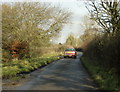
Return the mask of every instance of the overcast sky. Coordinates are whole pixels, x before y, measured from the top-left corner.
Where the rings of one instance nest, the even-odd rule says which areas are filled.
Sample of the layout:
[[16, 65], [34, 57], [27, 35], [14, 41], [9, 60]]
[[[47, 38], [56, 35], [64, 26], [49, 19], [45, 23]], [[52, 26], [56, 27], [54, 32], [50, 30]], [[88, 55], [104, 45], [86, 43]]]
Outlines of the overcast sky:
[[82, 34], [83, 34], [84, 30], [82, 30], [80, 23], [81, 23], [84, 16], [88, 14], [88, 12], [86, 8], [85, 7], [84, 1], [82, 0], [0, 0], [3, 2], [40, 2], [40, 1], [44, 2], [42, 1], [47, 2], [51, 2], [52, 4], [57, 6], [57, 5], [61, 6], [61, 8], [67, 9], [71, 11], [72, 13], [73, 11], [73, 17], [72, 15], [71, 23], [67, 24], [63, 29], [61, 32], [61, 33], [58, 39], [54, 40], [56, 39], [53, 40], [54, 42], [63, 43], [65, 42], [67, 37], [68, 37], [69, 34], [72, 34], [76, 36], [77, 37]]
[[64, 43], [65, 42], [67, 37], [68, 37], [69, 34], [73, 34], [76, 38], [77, 37], [84, 33], [84, 30], [82, 30], [81, 25], [80, 25], [82, 21], [82, 20], [84, 17], [84, 16], [88, 14], [88, 12], [86, 8], [85, 7], [85, 3], [84, 2], [79, 0], [79, 1], [76, 0], [72, 1], [74, 0], [67, 2], [69, 1], [63, 2], [62, 2], [58, 0], [59, 1], [54, 2], [50, 2], [54, 5], [60, 5], [62, 8], [70, 10], [72, 13], [73, 11], [73, 17], [72, 15], [71, 23], [67, 24], [63, 29], [61, 32], [61, 33], [58, 39], [54, 39], [55, 42], [60, 43]]
[[77, 37], [84, 33], [84, 30], [82, 30], [81, 25], [80, 25], [83, 20], [84, 16], [88, 14], [88, 12], [86, 8], [85, 9], [85, 5], [83, 1], [79, 1], [73, 0], [75, 1], [63, 2], [51, 2], [55, 5], [62, 5], [60, 6], [71, 11], [72, 13], [73, 11], [73, 17], [72, 15], [71, 23], [67, 24], [63, 29], [61, 32], [60, 36], [57, 40], [56, 38], [56, 42], [64, 43], [65, 42], [67, 37], [68, 37], [69, 34], [72, 34], [76, 36]]

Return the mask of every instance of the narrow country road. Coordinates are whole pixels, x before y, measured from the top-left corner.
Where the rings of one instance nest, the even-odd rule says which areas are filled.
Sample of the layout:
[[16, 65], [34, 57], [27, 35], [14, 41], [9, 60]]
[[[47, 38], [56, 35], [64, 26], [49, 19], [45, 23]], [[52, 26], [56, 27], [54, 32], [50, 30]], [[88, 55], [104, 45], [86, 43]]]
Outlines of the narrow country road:
[[79, 59], [82, 54], [80, 52], [77, 57], [77, 59], [67, 58], [56, 61], [41, 69], [36, 72], [35, 74], [33, 73], [34, 76], [35, 77], [31, 78], [31, 80], [16, 88], [15, 90], [96, 90], [97, 88], [97, 86], [95, 85], [90, 77], [82, 65], [80, 59]]

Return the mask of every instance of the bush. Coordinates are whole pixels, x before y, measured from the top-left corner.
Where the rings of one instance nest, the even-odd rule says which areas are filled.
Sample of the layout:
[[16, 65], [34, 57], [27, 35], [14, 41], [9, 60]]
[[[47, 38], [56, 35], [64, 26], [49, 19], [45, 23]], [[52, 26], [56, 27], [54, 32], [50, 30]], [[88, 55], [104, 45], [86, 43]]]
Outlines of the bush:
[[[85, 51], [84, 50], [84, 54], [83, 56], [87, 57], [93, 61], [91, 62], [98, 63], [97, 64], [102, 66], [100, 67], [106, 67], [108, 70], [112, 68], [116, 69], [116, 70], [119, 74], [120, 70], [120, 67], [119, 69], [120, 63], [120, 57], [119, 59], [120, 51], [120, 46], [119, 48], [120, 44], [120, 37], [115, 35], [116, 36], [108, 35], [110, 36], [102, 35], [104, 36], [100, 36], [96, 38], [90, 43], [88, 45]], [[97, 59], [97, 62], [96, 61]]]
[[5, 62], [9, 62], [12, 58], [10, 52], [10, 51], [3, 49], [2, 50], [2, 61]]
[[120, 84], [120, 79], [118, 74], [120, 74], [120, 67], [119, 69], [120, 63], [120, 57], [119, 59], [120, 51], [120, 35], [110, 35], [112, 34], [107, 35], [103, 34], [105, 35], [101, 35], [96, 38], [88, 44], [87, 48], [86, 48], [82, 57], [82, 58], [87, 60], [83, 60], [83, 64], [84, 62], [85, 64], [88, 69], [92, 74], [94, 78], [98, 83], [100, 85], [101, 89], [110, 90], [120, 90], [119, 88]]
[[10, 53], [11, 51], [12, 58], [16, 58], [21, 59], [25, 57], [29, 57], [29, 48], [28, 43], [24, 41], [15, 40], [11, 42], [10, 47]]
[[116, 74], [114, 69], [109, 70], [109, 71], [104, 67], [102, 67], [98, 65], [97, 66], [93, 63], [90, 62], [92, 62], [89, 58], [82, 56], [81, 60], [83, 64], [87, 69], [90, 74], [97, 83], [99, 86], [101, 90], [105, 90], [114, 91], [116, 92], [117, 90], [119, 92], [120, 90], [119, 85], [120, 87], [119, 80], [118, 74]]

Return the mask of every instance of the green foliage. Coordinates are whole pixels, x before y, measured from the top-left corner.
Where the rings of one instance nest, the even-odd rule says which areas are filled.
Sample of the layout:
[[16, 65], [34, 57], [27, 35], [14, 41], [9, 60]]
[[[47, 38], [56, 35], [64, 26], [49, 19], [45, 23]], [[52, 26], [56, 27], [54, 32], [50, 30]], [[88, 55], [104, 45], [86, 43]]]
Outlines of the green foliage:
[[2, 60], [3, 62], [7, 62], [11, 60], [12, 58], [10, 54], [10, 52], [11, 51], [2, 49]]
[[66, 41], [66, 44], [72, 46], [76, 45], [75, 44], [75, 38], [71, 35], [69, 35]]
[[[115, 90], [120, 91], [119, 87], [120, 85], [120, 79], [118, 74], [120, 74], [120, 67], [119, 69], [120, 63], [120, 56], [119, 58], [120, 52], [120, 23], [119, 19], [120, 19], [119, 11], [120, 9], [118, 7], [119, 3], [118, 0], [114, 0], [110, 2], [110, 0], [109, 0], [106, 2], [105, 2], [102, 0], [100, 1], [102, 2], [91, 2], [90, 6], [92, 7], [90, 11], [92, 11], [89, 13], [93, 16], [90, 17], [97, 22], [102, 28], [101, 27], [98, 31], [97, 29], [98, 34], [91, 40], [87, 44], [84, 50], [84, 53], [82, 57], [83, 58], [83, 62], [88, 69], [92, 74], [95, 80], [97, 80], [97, 81], [102, 89], [108, 90]], [[102, 15], [107, 15], [105, 16], [100, 16]]]
[[96, 59], [99, 60], [97, 63], [100, 64], [100, 65], [105, 67], [109, 69], [111, 68], [115, 68], [119, 73], [119, 69], [120, 63], [119, 64], [120, 57], [119, 59], [120, 50], [119, 46], [120, 42], [120, 36], [116, 35], [117, 36], [110, 36], [102, 35], [104, 36], [100, 36], [96, 38], [88, 44], [88, 45], [84, 53], [84, 56], [88, 57], [93, 60], [94, 63]]
[[6, 66], [2, 68], [2, 72], [3, 76], [2, 74], [3, 78], [10, 78], [16, 76], [17, 73], [19, 73], [19, 70], [18, 66]]
[[65, 45], [70, 46], [76, 47], [80, 46], [80, 45], [82, 41], [79, 36], [79, 38], [72, 36], [74, 35], [69, 35], [67, 39], [66, 40]]
[[19, 74], [26, 73], [24, 72], [29, 72], [36, 69], [40, 67], [48, 64], [54, 61], [55, 60], [59, 59], [59, 58], [54, 56], [50, 56], [48, 57], [44, 57], [36, 58], [21, 60], [15, 60], [7, 62], [4, 62], [3, 65], [2, 70], [3, 76], [2, 74], [3, 79], [8, 79], [14, 77], [15, 77]]
[[[106, 90], [112, 91], [110, 90], [114, 91], [112, 90], [116, 91], [120, 91], [119, 85], [120, 87], [119, 81], [120, 83], [119, 79], [118, 74], [115, 73], [114, 69], [107, 70], [105, 67], [101, 67], [100, 65], [97, 65], [91, 61], [88, 57], [84, 57], [84, 55], [81, 59], [81, 60], [83, 64], [87, 69], [88, 71], [99, 86], [101, 88], [99, 89]], [[94, 61], [97, 62], [97, 61], [98, 60]]]

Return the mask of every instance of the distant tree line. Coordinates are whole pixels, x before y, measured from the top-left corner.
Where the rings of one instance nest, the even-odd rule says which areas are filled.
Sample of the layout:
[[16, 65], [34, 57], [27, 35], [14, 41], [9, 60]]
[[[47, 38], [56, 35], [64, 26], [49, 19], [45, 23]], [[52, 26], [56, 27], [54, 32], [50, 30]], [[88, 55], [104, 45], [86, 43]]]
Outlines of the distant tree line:
[[71, 34], [69, 35], [68, 36], [65, 43], [63, 44], [66, 45], [68, 47], [72, 47], [76, 48], [80, 47], [81, 43], [82, 45], [82, 41], [79, 35], [79, 37], [74, 36], [76, 35]]

